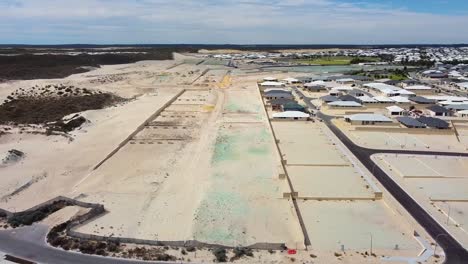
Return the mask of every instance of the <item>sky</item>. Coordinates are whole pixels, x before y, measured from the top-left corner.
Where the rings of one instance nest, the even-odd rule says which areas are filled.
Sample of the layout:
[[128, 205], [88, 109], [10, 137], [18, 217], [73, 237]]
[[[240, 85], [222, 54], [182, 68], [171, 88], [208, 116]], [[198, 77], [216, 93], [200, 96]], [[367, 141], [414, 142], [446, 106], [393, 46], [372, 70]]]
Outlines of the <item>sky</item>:
[[451, 44], [468, 43], [468, 0], [268, 0], [78, 0], [0, 0], [0, 44], [198, 44]]

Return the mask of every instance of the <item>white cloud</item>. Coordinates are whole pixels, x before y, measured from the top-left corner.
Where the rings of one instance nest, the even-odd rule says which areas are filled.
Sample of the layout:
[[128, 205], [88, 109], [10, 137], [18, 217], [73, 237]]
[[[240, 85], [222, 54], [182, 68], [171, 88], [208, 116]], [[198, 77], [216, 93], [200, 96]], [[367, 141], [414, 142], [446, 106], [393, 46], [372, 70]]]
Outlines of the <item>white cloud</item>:
[[412, 12], [401, 9], [391, 9], [385, 6], [366, 3], [354, 4], [339, 2], [335, 0], [275, 0], [271, 1], [255, 0], [226, 0], [222, 1], [208, 0], [189, 1], [177, 0], [168, 1], [158, 0], [89, 0], [71, 1], [49, 0], [10, 0], [0, 2], [0, 24], [10, 24], [8, 28], [0, 28], [0, 33], [7, 42], [91, 43], [270, 43], [312, 44], [333, 43], [451, 43], [468, 42], [468, 28], [463, 26], [468, 24], [468, 16], [454, 16]]

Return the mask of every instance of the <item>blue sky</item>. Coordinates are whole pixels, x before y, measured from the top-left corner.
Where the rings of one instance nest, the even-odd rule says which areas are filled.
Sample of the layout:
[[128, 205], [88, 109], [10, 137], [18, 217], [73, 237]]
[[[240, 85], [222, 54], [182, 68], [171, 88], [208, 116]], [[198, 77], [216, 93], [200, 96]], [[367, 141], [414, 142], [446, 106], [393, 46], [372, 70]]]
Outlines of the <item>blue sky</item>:
[[[376, 0], [374, 1], [368, 1], [367, 3], [372, 3], [377, 4], [394, 9], [403, 9], [416, 12], [425, 12], [439, 14], [446, 14], [450, 15], [463, 14], [463, 13], [468, 14], [468, 1], [464, 0]], [[352, 3], [356, 4], [365, 3], [367, 1], [357, 0], [351, 0], [347, 3]]]
[[78, 1], [56, 0], [0, 0], [0, 43], [39, 44], [91, 43], [98, 44], [167, 43], [245, 44], [394, 44], [417, 43], [468, 43], [468, 1], [464, 0], [276, 0], [199, 0], [195, 1], [181, 0], [82, 0]]

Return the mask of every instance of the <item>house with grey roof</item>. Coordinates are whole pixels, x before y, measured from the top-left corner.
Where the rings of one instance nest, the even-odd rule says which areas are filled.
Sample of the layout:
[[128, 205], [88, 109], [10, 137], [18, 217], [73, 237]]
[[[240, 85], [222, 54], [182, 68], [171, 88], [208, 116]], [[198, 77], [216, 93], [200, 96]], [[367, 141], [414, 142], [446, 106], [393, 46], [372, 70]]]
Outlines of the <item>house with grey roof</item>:
[[453, 111], [457, 111], [468, 110], [468, 104], [452, 104], [444, 106], [448, 109]]
[[393, 122], [391, 119], [385, 116], [378, 114], [355, 114], [353, 115], [349, 115], [344, 117], [345, 121], [352, 124], [353, 125], [367, 125], [386, 124], [392, 124]]
[[304, 85], [304, 90], [311, 92], [320, 92], [327, 91], [327, 88], [325, 86], [317, 85]]
[[449, 123], [439, 118], [422, 116], [416, 119], [416, 120], [424, 124], [428, 127], [438, 129], [448, 129], [450, 128]]
[[320, 97], [320, 100], [324, 103], [328, 103], [332, 102], [339, 101], [338, 97], [330, 95], [328, 95]]
[[451, 111], [447, 109], [446, 108], [439, 105], [434, 105], [426, 108], [430, 115], [434, 117], [435, 116], [449, 116], [451, 115]]
[[435, 100], [429, 99], [425, 97], [419, 96], [412, 96], [414, 97], [409, 97], [408, 99], [413, 102], [417, 104], [435, 104], [436, 102]]
[[411, 79], [406, 79], [408, 80], [404, 80], [400, 81], [400, 85], [403, 87], [410, 86], [418, 85], [421, 83], [417, 80]]
[[426, 125], [411, 117], [403, 116], [401, 117], [397, 117], [396, 120], [406, 127], [409, 128], [426, 128]]
[[281, 99], [293, 99], [293, 96], [291, 92], [290, 91], [278, 90], [270, 90], [266, 92], [262, 95], [268, 100]]
[[396, 80], [387, 80], [389, 81], [385, 81], [382, 83], [389, 85], [396, 86], [400, 84], [400, 81]]
[[351, 95], [347, 94], [348, 95], [343, 95], [338, 97], [339, 100], [342, 101], [351, 101], [359, 103], [361, 103], [361, 101], [355, 97]]
[[365, 96], [367, 94], [363, 92], [365, 91], [363, 91], [358, 89], [353, 89], [353, 90], [348, 92], [348, 94], [352, 96], [357, 97]]

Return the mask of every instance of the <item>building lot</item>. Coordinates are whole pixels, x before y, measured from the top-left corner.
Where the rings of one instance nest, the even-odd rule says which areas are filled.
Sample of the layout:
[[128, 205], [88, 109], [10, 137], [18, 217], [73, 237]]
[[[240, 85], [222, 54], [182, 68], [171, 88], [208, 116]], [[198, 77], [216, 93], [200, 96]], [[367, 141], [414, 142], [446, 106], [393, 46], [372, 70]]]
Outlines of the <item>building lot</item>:
[[375, 187], [361, 174], [362, 170], [357, 169], [342, 150], [329, 135], [325, 129], [323, 123], [295, 121], [277, 121], [272, 124], [280, 150], [286, 163], [285, 167], [294, 190], [297, 194], [299, 209], [313, 248], [322, 251], [340, 251], [343, 245], [345, 250], [361, 252], [369, 251], [371, 235], [373, 239], [374, 252], [383, 255], [416, 256], [421, 247], [413, 235], [414, 230], [406, 219], [399, 213], [395, 211], [383, 200], [377, 197]]
[[375, 194], [365, 180], [363, 180], [357, 171], [355, 171], [353, 167], [347, 166], [343, 167], [339, 166], [316, 167], [312, 166], [288, 166], [288, 171], [294, 188], [299, 194], [298, 198], [305, 199], [328, 200], [355, 200], [366, 199], [370, 200], [375, 198]]
[[302, 235], [290, 201], [282, 199], [282, 185], [286, 183], [274, 176], [278, 174], [274, 165], [276, 160], [272, 137], [267, 131], [265, 125], [239, 124], [230, 124], [220, 128], [218, 134], [212, 159], [211, 185], [207, 190], [196, 214], [194, 228], [194, 237], [199, 240], [226, 245], [249, 245], [259, 242], [281, 243], [286, 242], [291, 245], [301, 244]]
[[413, 133], [409, 129], [407, 133], [401, 132], [392, 132], [391, 130], [383, 131], [378, 130], [374, 131], [364, 130], [356, 130], [350, 127], [340, 126], [340, 129], [355, 143], [366, 148], [383, 149], [417, 150], [426, 151], [430, 150], [448, 152], [464, 152], [468, 151], [468, 145], [466, 145], [464, 141], [459, 142], [455, 134], [434, 134], [430, 133], [426, 134], [420, 133]]
[[448, 216], [447, 218], [450, 225], [459, 225], [460, 229], [462, 229], [466, 234], [468, 227], [468, 217], [466, 216], [468, 211], [468, 203], [466, 202], [435, 202], [434, 205], [443, 212], [442, 213], [442, 214]]
[[370, 237], [372, 236], [374, 252], [380, 252], [377, 254], [386, 254], [382, 252], [393, 252], [395, 255], [395, 248], [398, 244], [398, 255], [407, 256], [411, 256], [420, 250], [420, 246], [413, 236], [413, 231], [403, 218], [392, 210], [382, 201], [303, 201], [298, 203], [304, 219], [307, 229], [311, 238], [312, 248], [318, 248], [324, 250], [340, 250], [343, 244], [346, 250], [355, 251], [370, 251]]
[[326, 136], [320, 126], [311, 122], [283, 122], [272, 122], [273, 127], [283, 155], [283, 159], [287, 160], [287, 165], [299, 165], [304, 164], [308, 165], [335, 166], [349, 166], [350, 162], [345, 158], [344, 154], [340, 152], [330, 138]]
[[454, 157], [426, 156], [404, 155], [389, 155], [379, 154], [372, 157], [381, 168], [385, 171], [401, 186], [412, 196], [442, 225], [458, 239], [466, 248], [468, 245], [468, 236], [466, 224], [468, 220], [468, 213], [467, 209], [468, 199], [468, 173], [467, 166], [468, 158]]
[[229, 123], [233, 123], [240, 122], [238, 123], [255, 122], [265, 122], [266, 118], [264, 114], [261, 110], [262, 109], [262, 105], [255, 90], [248, 90], [236, 88], [232, 88], [226, 90], [224, 94], [226, 102], [224, 105], [222, 116], [223, 122]]
[[387, 155], [384, 160], [387, 164], [391, 164], [394, 172], [398, 174], [400, 177], [407, 178], [464, 178], [468, 177], [468, 159], [459, 159], [447, 157], [423, 156], [415, 156], [408, 159], [403, 159], [398, 155]]

